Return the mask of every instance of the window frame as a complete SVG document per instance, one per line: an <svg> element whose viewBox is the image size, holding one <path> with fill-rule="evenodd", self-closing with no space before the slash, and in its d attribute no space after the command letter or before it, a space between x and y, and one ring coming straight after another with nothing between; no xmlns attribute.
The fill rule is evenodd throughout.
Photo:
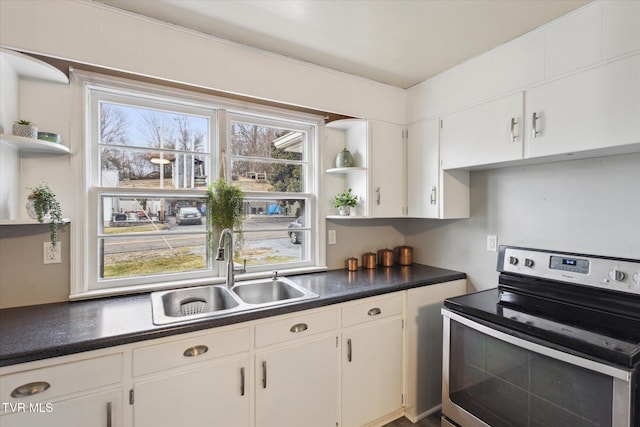
<svg viewBox="0 0 640 427"><path fill-rule="evenodd" d="M80 107L78 111L79 122L84 124L76 133L78 140L85 142L80 145L73 165L83 172L82 179L78 180L76 189L80 195L77 211L80 217L72 219L77 226L72 234L71 286L70 299L79 299L121 294L131 294L163 289L224 282L224 264L213 260L213 251L208 251L207 270L187 273L169 273L151 276L140 276L128 279L111 279L99 281L98 277L99 259L98 248L101 195L141 195L137 190L120 187L99 187L99 147L91 133L98 132L96 112L92 93L105 93L117 98L118 96L140 99L142 108L146 102L157 105L166 101L173 106L182 106L190 115L194 108L213 111L213 118L210 122L210 143L207 151L209 176L208 183L212 182L225 171L225 179L230 182L231 157L227 148L231 117L250 118L271 127L275 123L284 124L288 128L303 127L308 134L308 143L305 152L308 168L305 179L305 193L244 193L247 199L261 198L274 199L280 197L305 199L307 206L305 210L306 229L317 230L308 243L308 256L306 261L267 266L263 268L249 268L247 274L241 275L242 279L266 277L276 268L282 275L326 270L324 243L324 223L321 219L319 203L321 187L320 183L321 159L318 141L323 124L322 116L259 105L249 105L225 98L116 77L100 75L92 72L73 70L72 81ZM145 189L144 194L151 197L190 198L206 197L206 190L194 189Z"/></svg>

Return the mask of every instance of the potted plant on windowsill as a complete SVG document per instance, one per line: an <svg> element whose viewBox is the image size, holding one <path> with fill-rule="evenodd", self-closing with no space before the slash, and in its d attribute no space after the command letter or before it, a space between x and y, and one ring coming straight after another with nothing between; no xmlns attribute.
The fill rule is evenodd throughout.
<svg viewBox="0 0 640 427"><path fill-rule="evenodd" d="M17 136L35 139L37 139L38 133L38 129L35 124L27 120L20 119L22 120L15 121L13 125L13 134Z"/></svg>
<svg viewBox="0 0 640 427"><path fill-rule="evenodd" d="M27 188L32 192L28 195L27 207L27 211L30 216L42 223L46 220L50 220L50 235L52 246L55 247L58 240L58 225L62 223L62 214L61 207L52 190L47 183L43 182L36 186Z"/></svg>
<svg viewBox="0 0 640 427"><path fill-rule="evenodd" d="M353 194L351 187L348 190L338 194L334 198L334 207L339 209L339 214L342 216L349 216L351 208L355 208L357 204L357 195Z"/></svg>
<svg viewBox="0 0 640 427"><path fill-rule="evenodd" d="M206 218L208 233L208 242L210 247L216 250L221 232L226 228L233 230L241 236L244 217L243 198L244 196L242 190L232 185L228 185L224 179L221 178L217 181L210 184L207 191L206 214Z"/></svg>

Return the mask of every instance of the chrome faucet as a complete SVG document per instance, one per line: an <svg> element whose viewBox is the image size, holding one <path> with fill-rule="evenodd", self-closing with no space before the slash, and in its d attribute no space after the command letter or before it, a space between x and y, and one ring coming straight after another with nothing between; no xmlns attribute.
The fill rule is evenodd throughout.
<svg viewBox="0 0 640 427"><path fill-rule="evenodd" d="M221 232L216 259L218 261L223 261L225 257L225 249L224 245L225 241L225 236L227 237L228 251L226 281L227 288L232 289L234 285L234 272L242 273L246 273L246 258L244 261L243 267L238 269L234 269L233 254L233 250L234 246L233 241L233 229L225 228Z"/></svg>

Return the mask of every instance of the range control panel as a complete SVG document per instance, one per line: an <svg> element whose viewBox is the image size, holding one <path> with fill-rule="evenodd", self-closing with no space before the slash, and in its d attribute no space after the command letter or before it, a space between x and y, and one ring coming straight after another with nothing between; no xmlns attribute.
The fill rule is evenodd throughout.
<svg viewBox="0 0 640 427"><path fill-rule="evenodd" d="M599 256L568 253L562 253L536 249L532 249L517 247L499 246L498 272L514 273L522 275L595 287L640 295L640 260L623 259Z"/></svg>

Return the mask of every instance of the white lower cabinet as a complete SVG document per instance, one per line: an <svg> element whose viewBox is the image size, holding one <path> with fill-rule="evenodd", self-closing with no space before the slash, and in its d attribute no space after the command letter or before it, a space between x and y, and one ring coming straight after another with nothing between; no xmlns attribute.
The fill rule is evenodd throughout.
<svg viewBox="0 0 640 427"><path fill-rule="evenodd" d="M255 427L303 426L310 427L334 427L338 421L338 413L336 392L338 387L337 374L338 353L337 336L337 309L304 312L294 316L287 316L257 324L255 328L255 342L258 349L255 354Z"/></svg>
<svg viewBox="0 0 640 427"><path fill-rule="evenodd" d="M122 389L118 388L112 390L82 395L83 396L57 401L44 401L27 404L22 408L0 417L0 426L5 427L118 427L123 426L122 413Z"/></svg>
<svg viewBox="0 0 640 427"><path fill-rule="evenodd" d="M335 427L338 417L336 393L337 387L337 349L335 336L325 336L325 337L283 348L256 353L255 360L256 379L255 426L262 427L302 426Z"/></svg>
<svg viewBox="0 0 640 427"><path fill-rule="evenodd" d="M405 329L405 373L406 383L405 416L415 422L439 408L441 403L442 389L442 323L441 308L445 299L465 294L467 283L465 279L411 289L406 292L405 313L406 324Z"/></svg>
<svg viewBox="0 0 640 427"><path fill-rule="evenodd" d="M74 355L55 359L50 366L43 366L43 362L35 362L25 365L23 370L10 372L23 367L15 366L4 368L0 381L0 426L42 426L55 427L106 426L110 427L121 426L123 421L122 402L122 390L119 386L123 376L122 368L123 358L121 353L96 356L94 352L83 356Z"/></svg>
<svg viewBox="0 0 640 427"><path fill-rule="evenodd" d="M403 311L402 292L386 298L370 298L366 302L343 308L343 328L348 325L362 312L361 323L342 330L342 391L342 427L357 427L391 416L390 420L397 417L397 413L403 409Z"/></svg>
<svg viewBox="0 0 640 427"><path fill-rule="evenodd" d="M284 426L335 427L380 426L404 414L415 421L418 415L438 405L441 368L441 324L439 308L444 298L465 292L466 280L438 284L240 324L130 344L122 346L0 368L0 426L5 427L159 427L180 425L238 427L280 427Z"/></svg>
<svg viewBox="0 0 640 427"><path fill-rule="evenodd" d="M221 362L207 363L192 370L177 372L164 376L136 383L134 387L134 401L133 408L134 426L139 427L166 426L217 426L221 427L234 426L250 426L249 398L251 390L248 382L250 365L248 355L240 358Z"/></svg>
<svg viewBox="0 0 640 427"><path fill-rule="evenodd" d="M134 379L132 391L129 402L133 407L133 426L139 427L186 425L201 426L250 426L250 373L251 365L249 355L251 330L247 326L238 328L226 328L210 333L198 333L145 343L133 350L132 368Z"/></svg>

